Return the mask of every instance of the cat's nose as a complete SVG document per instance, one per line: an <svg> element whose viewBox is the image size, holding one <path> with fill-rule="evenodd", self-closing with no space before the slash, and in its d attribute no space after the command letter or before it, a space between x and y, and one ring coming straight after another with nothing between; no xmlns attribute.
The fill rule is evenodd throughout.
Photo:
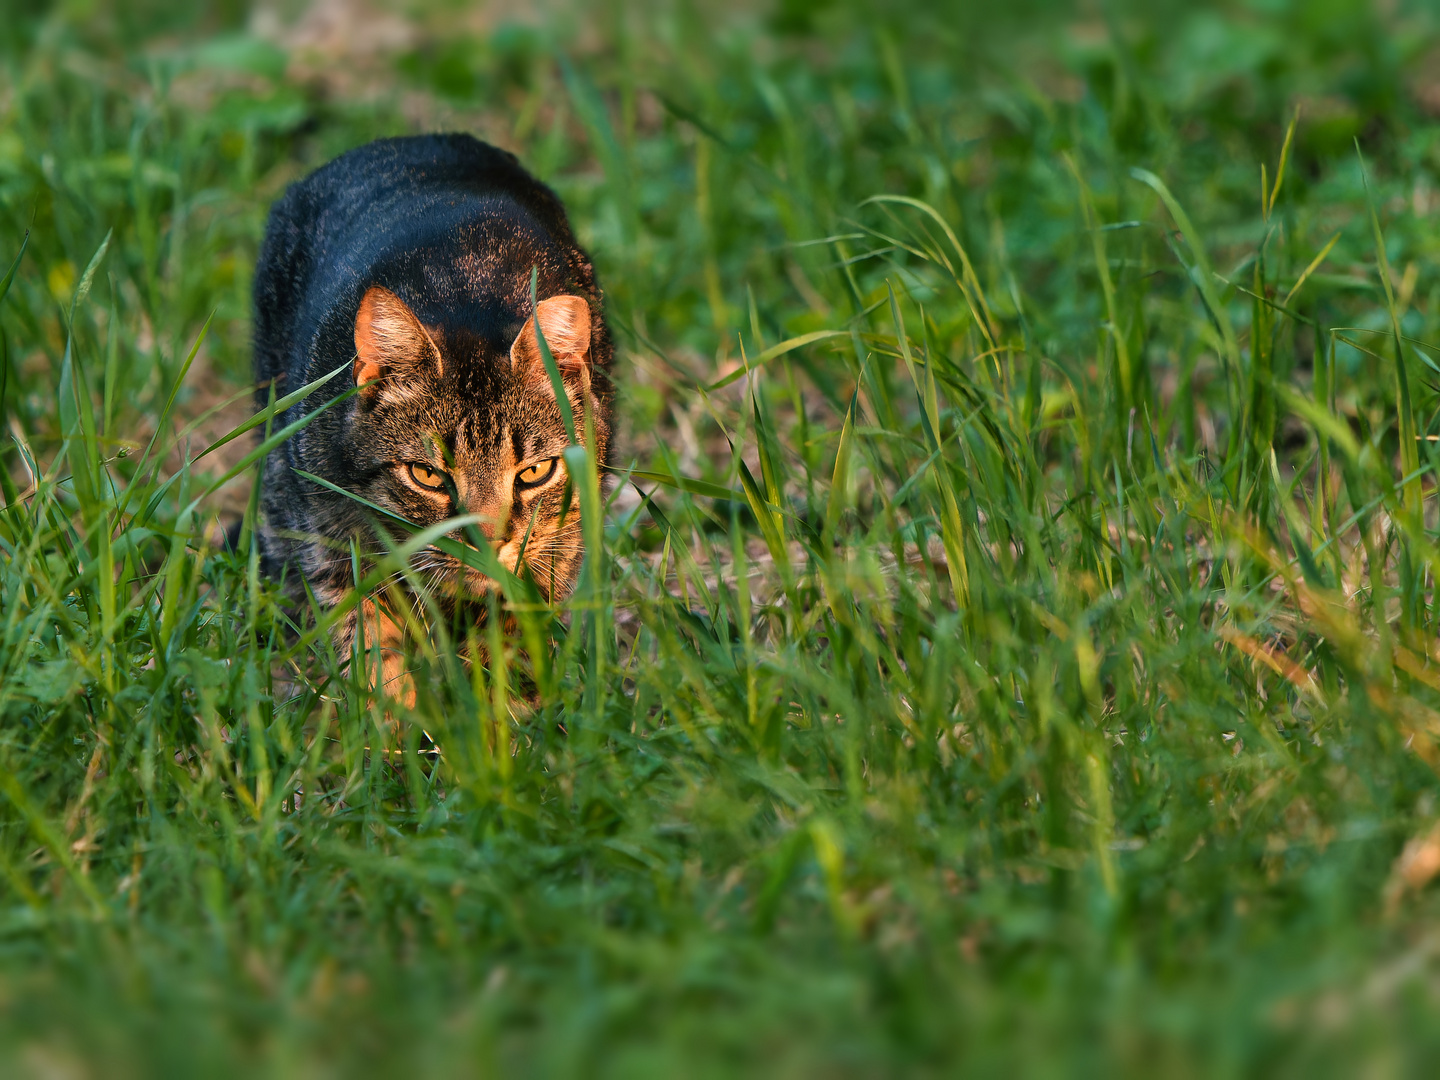
<svg viewBox="0 0 1440 1080"><path fill-rule="evenodd" d="M492 506L483 506L476 509L474 513L478 518L477 527L486 540L493 542L503 531L505 517L504 508Z"/></svg>

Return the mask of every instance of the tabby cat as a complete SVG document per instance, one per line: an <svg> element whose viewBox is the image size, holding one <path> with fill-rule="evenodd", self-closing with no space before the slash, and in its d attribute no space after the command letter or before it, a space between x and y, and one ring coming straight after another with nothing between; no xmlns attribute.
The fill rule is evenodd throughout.
<svg viewBox="0 0 1440 1080"><path fill-rule="evenodd" d="M592 265L575 240L557 195L524 170L514 156L464 134L383 139L346 153L289 188L271 212L254 284L254 358L258 406L317 379L350 361L349 370L274 420L276 429L306 416L354 385L359 392L323 413L269 455L264 468L260 541L265 568L301 595L304 581L323 604L338 604L354 587L352 544L364 555L383 551L372 510L299 474L306 471L422 527L467 513L481 516L480 530L506 568L529 576L553 599L571 589L581 560L580 504L560 454L568 444L566 425L539 347L536 323L555 360L578 427L587 408L593 418L594 456L603 466L609 445L611 342ZM366 650L379 645L383 678L391 692L412 696L403 673L404 624L390 591L360 603L337 630L337 645L347 652L358 630ZM411 565L452 610L496 588L495 582L433 546L419 553Z"/></svg>

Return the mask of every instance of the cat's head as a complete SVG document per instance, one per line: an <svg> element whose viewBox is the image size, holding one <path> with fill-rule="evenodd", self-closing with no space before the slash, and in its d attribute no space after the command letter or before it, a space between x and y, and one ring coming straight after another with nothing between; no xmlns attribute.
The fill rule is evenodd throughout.
<svg viewBox="0 0 1440 1080"><path fill-rule="evenodd" d="M555 361L582 443L586 408L591 410L597 445L589 449L603 463L609 436L606 411L594 391L591 306L583 296L561 295L542 300L507 345L461 329L426 326L395 293L376 285L365 293L356 318L353 378L359 388L344 438L352 491L423 527L467 513L480 516L479 531L507 567L518 573L523 565L547 595L561 595L572 585L581 555L578 489L569 483L562 454L570 439L540 347L536 324ZM412 561L424 580L441 592L476 596L494 587L492 580L432 547Z"/></svg>

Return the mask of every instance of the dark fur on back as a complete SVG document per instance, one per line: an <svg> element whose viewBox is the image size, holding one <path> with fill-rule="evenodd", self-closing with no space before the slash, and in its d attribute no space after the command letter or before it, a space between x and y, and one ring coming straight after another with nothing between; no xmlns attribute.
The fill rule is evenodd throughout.
<svg viewBox="0 0 1440 1080"><path fill-rule="evenodd" d="M402 395L368 403L358 395L330 410L269 455L263 478L263 556L270 573L299 571L321 598L333 603L351 583L350 540L374 550L364 510L355 502L303 479L294 470L311 472L423 525L458 513L396 480L397 462L430 460L437 439L478 492L491 472L526 454L558 454L566 443L559 408L550 389L526 384L511 367L510 347L531 316L531 267L538 267L537 300L570 294L587 300L591 315L589 385L599 445L592 449L603 466L607 449L611 344L591 263L576 243L558 197L524 170L514 156L463 134L384 139L344 154L291 187L273 207L254 280L257 408L267 403L271 379L278 397L343 366L333 381L274 421L274 428L293 422L355 385L348 364L356 356L355 327L362 296L374 285L397 295L426 328L443 358L443 376L408 379ZM529 549L547 564L556 592L569 587L579 555L577 534ZM559 515L560 488L537 501L545 515Z"/></svg>

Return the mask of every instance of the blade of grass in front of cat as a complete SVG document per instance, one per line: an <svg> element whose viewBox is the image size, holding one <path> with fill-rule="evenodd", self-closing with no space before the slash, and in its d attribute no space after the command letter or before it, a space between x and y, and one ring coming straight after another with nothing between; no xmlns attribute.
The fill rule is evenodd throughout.
<svg viewBox="0 0 1440 1080"><path fill-rule="evenodd" d="M307 427L331 409L336 407L356 394L359 388L353 386L265 439L218 479L211 483L196 500L207 497L241 474L297 433Z"/></svg>
<svg viewBox="0 0 1440 1080"><path fill-rule="evenodd" d="M238 437L269 421L294 405L306 399L335 377L352 366L349 360L330 372L310 382L291 393L270 403L247 420L208 446L193 459L198 461ZM231 403L227 401L203 415L186 428L182 435L200 425L204 420ZM254 389L247 388L230 401L237 400Z"/></svg>

